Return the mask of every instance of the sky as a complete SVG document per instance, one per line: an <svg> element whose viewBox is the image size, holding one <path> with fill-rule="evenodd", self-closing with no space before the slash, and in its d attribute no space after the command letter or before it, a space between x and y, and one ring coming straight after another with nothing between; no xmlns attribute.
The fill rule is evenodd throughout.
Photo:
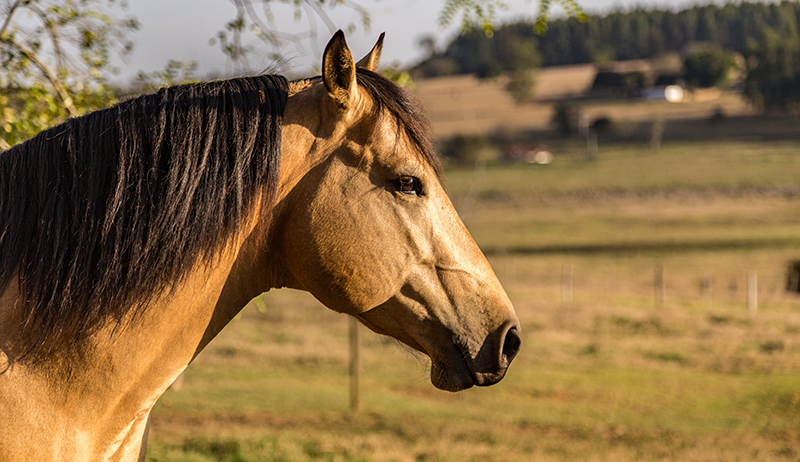
<svg viewBox="0 0 800 462"><path fill-rule="evenodd" d="M196 77L217 76L228 76L236 72L216 45L208 43L235 15L235 9L227 0L129 0L129 5L124 14L138 17L141 29L134 34L136 45L133 55L124 62L116 62L121 74L117 77L120 84L126 84L140 71L152 72L163 69L169 59L197 62ZM424 53L418 44L420 38L433 35L437 37L438 45L442 47L458 32L458 23L443 31L436 22L444 0L359 0L369 11L373 22L368 32L361 27L348 35L347 40L357 60L368 52L381 32L387 32L381 62L406 67L424 59ZM319 68L319 52L333 33L321 23L315 51L311 45L300 51L288 48L279 51L291 61L290 78L311 75ZM630 8L635 6L680 8L694 4L709 3L709 0L577 0L586 12L606 12L618 8ZM499 15L500 22L522 18L535 18L538 8L538 0L505 0L511 7ZM307 23L294 21L290 10L281 11L276 9L276 21L287 31L307 30ZM357 21L353 13L343 8L338 8L332 12L334 27L344 29ZM253 71L262 71L270 67L271 61L265 58L260 62L252 62Z"/></svg>

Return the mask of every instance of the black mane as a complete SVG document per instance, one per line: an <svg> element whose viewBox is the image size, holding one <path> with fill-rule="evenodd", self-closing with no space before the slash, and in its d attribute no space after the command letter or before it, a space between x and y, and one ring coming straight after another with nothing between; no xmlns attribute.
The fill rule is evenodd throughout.
<svg viewBox="0 0 800 462"><path fill-rule="evenodd" d="M423 162L429 164L434 170L444 186L443 167L432 145L432 130L429 124L428 116L423 107L413 96L391 81L374 72L357 67L357 83L370 94L374 102L373 115L378 119L385 111L395 117L398 127L404 131L409 140L416 149Z"/></svg>
<svg viewBox="0 0 800 462"><path fill-rule="evenodd" d="M263 197L261 214L272 210L279 169L281 128L289 84L283 77L266 75L171 87L80 117L47 130L0 154L0 292L18 275L22 299L27 306L21 338L28 338L26 353L35 353L46 345L48 351L77 340L106 323L109 318L118 320L146 305L149 295L176 284L199 260L212 261L236 233L240 222L250 217L258 199Z"/></svg>
<svg viewBox="0 0 800 462"><path fill-rule="evenodd" d="M273 207L279 171L281 131L289 87L285 77L264 75L171 87L79 117L47 130L0 154L0 294L17 274L25 310L17 341L23 350L21 355L36 358L70 350L70 346L108 323L142 312L155 293L175 287L198 261L212 262L236 233L240 223L255 213L267 220ZM374 72L358 68L357 81L374 99L373 117L392 116L421 156L441 177L441 165L431 145L431 130L421 105L403 89ZM261 198L261 210L253 210Z"/></svg>

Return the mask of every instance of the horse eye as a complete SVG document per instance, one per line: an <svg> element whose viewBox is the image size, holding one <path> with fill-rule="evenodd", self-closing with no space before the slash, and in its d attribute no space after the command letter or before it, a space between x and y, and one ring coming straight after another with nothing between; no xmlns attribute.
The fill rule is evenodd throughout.
<svg viewBox="0 0 800 462"><path fill-rule="evenodd" d="M418 179L410 176L402 176L396 180L396 184L397 190L404 194L411 194L422 195L421 192L419 181Z"/></svg>

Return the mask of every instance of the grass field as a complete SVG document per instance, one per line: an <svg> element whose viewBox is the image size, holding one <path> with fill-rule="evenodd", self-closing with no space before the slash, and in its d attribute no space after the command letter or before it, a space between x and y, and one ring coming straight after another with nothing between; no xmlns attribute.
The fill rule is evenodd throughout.
<svg viewBox="0 0 800 462"><path fill-rule="evenodd" d="M265 294L264 305L250 304L187 370L180 390L170 389L153 411L148 461L623 461L800 461L800 298L785 291L787 262L800 257L800 141L733 140L710 141L666 140L657 152L642 144L602 144L597 156L588 161L577 142L553 142L554 162L548 166L488 163L478 168L448 171L450 195L509 293L522 323L523 349L504 380L496 386L453 394L437 391L429 384L427 362L384 338L368 333L362 337L362 410L349 411L347 365L348 319L325 309L307 294L286 290ZM758 273L758 313L747 312L747 280L750 272ZM665 304L656 303L653 284L656 267L664 270ZM571 301L563 302L565 269L572 271Z"/></svg>

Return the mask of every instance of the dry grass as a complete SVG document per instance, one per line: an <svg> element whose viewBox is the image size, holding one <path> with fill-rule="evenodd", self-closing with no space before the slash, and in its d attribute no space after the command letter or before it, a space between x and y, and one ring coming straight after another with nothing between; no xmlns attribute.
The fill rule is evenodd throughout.
<svg viewBox="0 0 800 462"><path fill-rule="evenodd" d="M525 285L507 281L524 328L525 346L502 385L451 395L431 389L422 363L374 335L365 337L363 411L347 411L346 322L301 293L286 291L268 295L266 314L250 307L199 358L188 372L182 391L168 391L153 414L150 460L190 461L223 460L252 461L272 460L469 461L670 460L794 460L800 452L800 395L796 386L800 367L800 316L796 301L753 315L721 303L707 308L676 305L657 310L620 301L611 303L579 297L570 306L547 300L519 299Z"/></svg>
<svg viewBox="0 0 800 462"><path fill-rule="evenodd" d="M480 80L473 76L456 76L423 80L417 83L416 93L428 111L436 134L441 139L457 134L487 134L499 132L540 131L549 129L554 106L562 99L578 97L590 87L594 77L594 66L568 66L542 69L537 74L536 99L532 104L517 105L503 89L504 79ZM579 105L591 121L601 117L611 118L621 135L630 134L657 120L666 120L666 137L679 126L682 132L694 128L692 135L701 136L710 130L723 130L725 134L737 135L745 127L751 133L754 120L749 118L740 122L738 118L755 115L755 110L746 104L739 95L726 93L713 98L676 104L664 102L650 102L634 100L576 100L575 104ZM710 127L706 123L697 131L697 121L707 121L718 112L731 119L721 127ZM776 131L785 132L785 122L759 124L759 129L765 136ZM682 126L685 120L694 121L687 126Z"/></svg>

